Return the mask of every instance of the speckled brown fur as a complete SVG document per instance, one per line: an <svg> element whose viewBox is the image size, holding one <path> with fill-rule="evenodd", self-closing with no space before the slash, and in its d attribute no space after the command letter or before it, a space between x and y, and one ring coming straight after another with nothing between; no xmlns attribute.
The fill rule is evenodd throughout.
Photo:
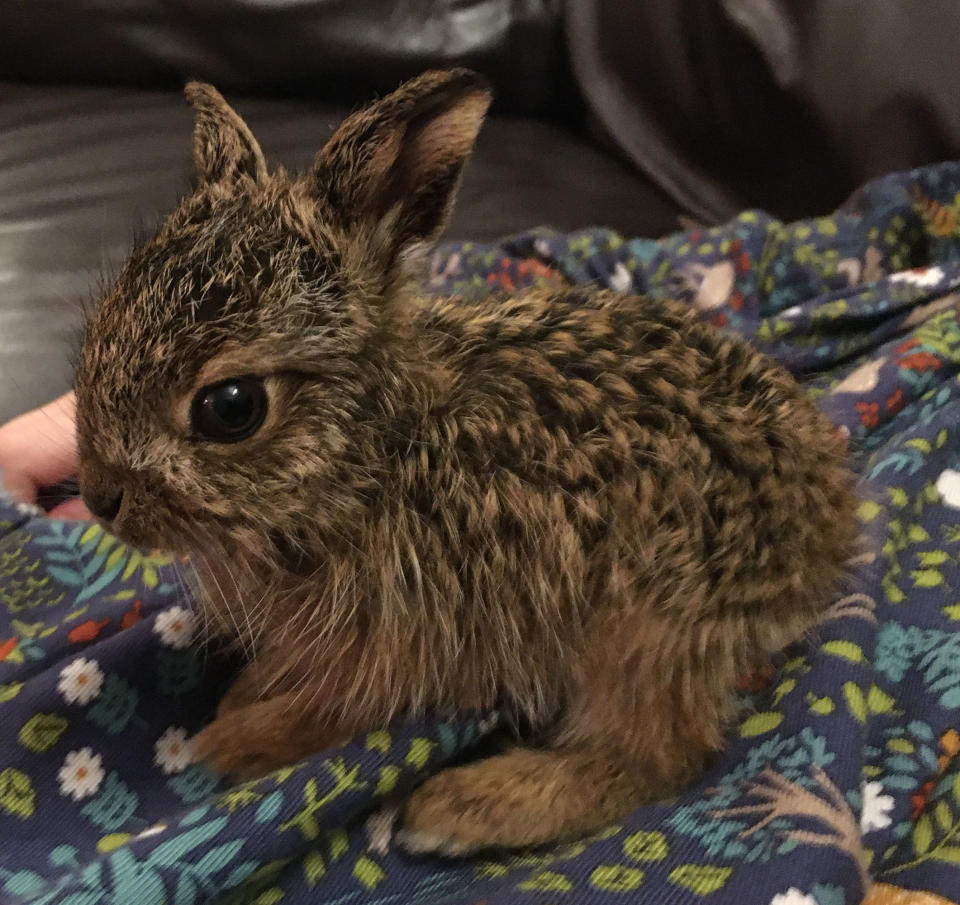
<svg viewBox="0 0 960 905"><path fill-rule="evenodd" d="M87 499L124 489L113 531L131 543L194 553L209 621L241 638L252 660L197 743L209 762L239 777L259 775L409 711L500 705L537 730L544 743L441 773L421 786L402 808L402 839L410 849L458 853L493 845L521 846L577 836L681 787L721 744L736 677L810 628L828 603L855 537L852 484L836 432L785 372L735 337L723 336L678 304L591 290L533 291L475 303L420 298L410 286L410 260L440 229L490 98L478 77L458 71L426 74L348 119L302 177L268 171L253 135L212 88L194 83L196 188L129 261L87 326L76 382L82 486ZM196 389L220 377L263 376L271 396L268 420L249 440L228 446L192 437L187 412Z"/></svg>

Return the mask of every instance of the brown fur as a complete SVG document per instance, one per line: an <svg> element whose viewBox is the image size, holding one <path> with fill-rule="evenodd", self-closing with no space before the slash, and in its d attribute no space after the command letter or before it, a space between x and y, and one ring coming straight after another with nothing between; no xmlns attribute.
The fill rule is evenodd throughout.
<svg viewBox="0 0 960 905"><path fill-rule="evenodd" d="M494 845L521 846L581 835L687 783L721 744L736 678L813 626L829 599L854 539L852 484L835 431L787 374L738 338L721 335L679 304L582 289L525 292L475 303L420 298L409 286L409 258L441 228L488 102L486 87L468 72L426 74L347 120L303 177L270 172L250 131L210 86L191 85L186 92L197 109L196 189L131 258L87 327L76 382L82 484L88 500L125 491L112 530L134 544L193 553L209 620L243 640L252 660L197 743L207 760L237 777L259 775L404 713L500 705L538 731L545 742L441 773L413 793L401 815L407 846L456 853ZM268 420L249 440L228 446L191 437L187 412L195 391L217 378L262 375L271 394Z"/></svg>

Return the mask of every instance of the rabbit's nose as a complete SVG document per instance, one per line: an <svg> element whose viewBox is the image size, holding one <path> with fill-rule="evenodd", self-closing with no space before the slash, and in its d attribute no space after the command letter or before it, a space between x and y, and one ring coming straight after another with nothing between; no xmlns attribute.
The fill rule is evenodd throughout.
<svg viewBox="0 0 960 905"><path fill-rule="evenodd" d="M105 486L83 494L84 501L91 512L97 517L105 521L111 521L116 517L120 510L123 498L123 490L118 488Z"/></svg>

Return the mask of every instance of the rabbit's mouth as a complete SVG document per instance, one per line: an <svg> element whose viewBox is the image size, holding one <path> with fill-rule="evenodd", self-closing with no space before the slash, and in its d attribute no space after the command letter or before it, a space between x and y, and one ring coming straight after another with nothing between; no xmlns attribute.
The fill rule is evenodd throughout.
<svg viewBox="0 0 960 905"><path fill-rule="evenodd" d="M158 552L179 557L189 555L196 546L191 538L195 537L195 531L191 526L191 520L162 501L143 496L134 489L127 489L113 519L96 518L98 522L109 532L128 545L141 551Z"/></svg>
<svg viewBox="0 0 960 905"><path fill-rule="evenodd" d="M161 552L168 555L181 556L188 555L189 551L188 546L182 537L177 538L177 532L163 530L159 518L151 525L149 520L134 516L125 518L121 517L109 523L102 523L104 528L126 544L143 552Z"/></svg>

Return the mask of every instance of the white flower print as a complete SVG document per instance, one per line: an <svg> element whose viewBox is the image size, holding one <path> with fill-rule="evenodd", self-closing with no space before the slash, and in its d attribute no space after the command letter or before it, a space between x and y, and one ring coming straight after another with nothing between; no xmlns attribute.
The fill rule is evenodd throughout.
<svg viewBox="0 0 960 905"><path fill-rule="evenodd" d="M533 244L536 251L541 257L550 258L552 254L551 244L547 240L540 238L542 239L536 239Z"/></svg>
<svg viewBox="0 0 960 905"><path fill-rule="evenodd" d="M782 312L782 316L786 318L794 318L798 317L802 314L804 309L801 305L795 305Z"/></svg>
<svg viewBox="0 0 960 905"><path fill-rule="evenodd" d="M399 811L398 806L387 806L373 813L367 820L365 824L368 841L368 849L376 854L385 855L389 852Z"/></svg>
<svg viewBox="0 0 960 905"><path fill-rule="evenodd" d="M167 825L158 823L148 827L134 836L132 841L137 841L157 835L163 832L167 829Z"/></svg>
<svg viewBox="0 0 960 905"><path fill-rule="evenodd" d="M831 393L864 393L872 391L879 384L879 372L887 361L885 356L865 364L856 369L849 374L832 389Z"/></svg>
<svg viewBox="0 0 960 905"><path fill-rule="evenodd" d="M731 261L723 261L708 267L694 265L689 268L690 275L697 283L693 301L695 307L701 311L710 311L727 303L734 291L736 276L734 265Z"/></svg>
<svg viewBox="0 0 960 905"><path fill-rule="evenodd" d="M944 502L948 506L952 508L960 508L960 473L952 469L946 469L941 473L936 482L936 488Z"/></svg>
<svg viewBox="0 0 960 905"><path fill-rule="evenodd" d="M617 292L624 293L628 292L633 286L633 279L631 273L622 262L618 262L613 272L609 278L609 284L612 289Z"/></svg>
<svg viewBox="0 0 960 905"><path fill-rule="evenodd" d="M160 639L163 645L177 649L187 648L193 638L195 627L195 617L193 613L179 605L158 613L153 629Z"/></svg>
<svg viewBox="0 0 960 905"><path fill-rule="evenodd" d="M895 805L893 797L889 795L883 794L883 784L877 780L863 784L862 791L861 832L865 834L874 830L883 829L891 825L892 819L890 815Z"/></svg>
<svg viewBox="0 0 960 905"><path fill-rule="evenodd" d="M892 274L888 279L892 282L902 282L919 287L930 287L938 284L944 279L944 272L942 268L938 266L926 268L918 268L904 271Z"/></svg>
<svg viewBox="0 0 960 905"><path fill-rule="evenodd" d="M819 905L811 895L802 893L797 889L791 886L786 892L775 895L769 905Z"/></svg>
<svg viewBox="0 0 960 905"><path fill-rule="evenodd" d="M87 705L99 695L103 684L104 677L97 661L79 658L74 660L61 670L57 687L66 702L72 704Z"/></svg>
<svg viewBox="0 0 960 905"><path fill-rule="evenodd" d="M180 773L193 762L195 758L185 729L171 725L156 742L154 748L154 762L166 774Z"/></svg>
<svg viewBox="0 0 960 905"><path fill-rule="evenodd" d="M63 765L58 773L59 786L62 795L71 797L76 801L89 797L97 791L104 777L104 772L101 765L101 755L93 753L91 748L86 747L67 754Z"/></svg>

